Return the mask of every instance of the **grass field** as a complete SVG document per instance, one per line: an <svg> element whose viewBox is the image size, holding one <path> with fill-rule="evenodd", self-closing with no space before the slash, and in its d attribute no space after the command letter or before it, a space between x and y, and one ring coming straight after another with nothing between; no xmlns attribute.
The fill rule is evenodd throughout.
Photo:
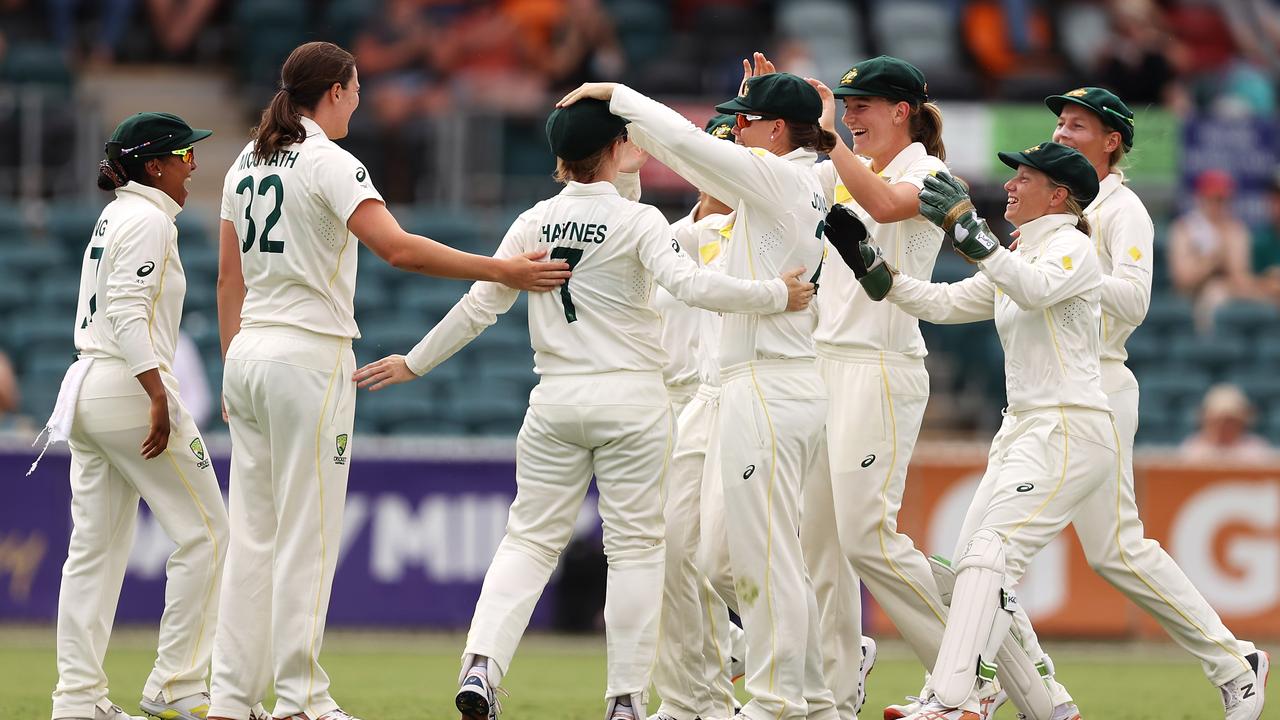
<svg viewBox="0 0 1280 720"><path fill-rule="evenodd" d="M346 708L365 720L426 720L458 717L452 706L462 636L400 632L333 632L326 639L323 661L333 680L333 694ZM1081 645L1052 643L1060 677L1072 690L1087 720L1209 720L1223 717L1218 693L1204 678L1197 664L1174 645ZM504 717L514 720L599 720L603 714L604 667L603 638L536 635L526 639L505 684L511 695L503 701ZM50 714L49 694L56 680L53 628L0 627L0 720L45 720ZM155 631L143 629L118 629L106 662L114 702L136 712L136 702L154 656ZM871 678L868 704L861 717L878 720L881 708L919 690L922 670L902 645L895 643L886 646ZM1008 705L997 717L1009 720L1016 714ZM1265 718L1280 718L1280 708L1266 712Z"/></svg>

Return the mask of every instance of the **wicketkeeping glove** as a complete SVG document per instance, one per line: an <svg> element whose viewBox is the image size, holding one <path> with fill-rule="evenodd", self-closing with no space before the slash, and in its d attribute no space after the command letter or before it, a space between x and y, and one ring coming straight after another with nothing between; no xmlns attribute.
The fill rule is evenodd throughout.
<svg viewBox="0 0 1280 720"><path fill-rule="evenodd" d="M882 300L891 289L895 272L882 258L878 249L867 242L868 236L866 227L850 209L843 205L837 205L831 209L826 217L824 234L836 249L846 264L850 267L868 295L875 301Z"/></svg>
<svg viewBox="0 0 1280 720"><path fill-rule="evenodd" d="M988 256L999 247L999 243L983 219L977 215L965 185L960 181L947 173L943 172L925 178L923 188L919 194L919 208L921 215L953 236L953 248L970 262L976 262Z"/></svg>

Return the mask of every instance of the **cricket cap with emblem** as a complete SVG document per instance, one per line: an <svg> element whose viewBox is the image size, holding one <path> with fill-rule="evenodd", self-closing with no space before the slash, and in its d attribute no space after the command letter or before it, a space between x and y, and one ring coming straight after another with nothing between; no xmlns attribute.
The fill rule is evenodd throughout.
<svg viewBox="0 0 1280 720"><path fill-rule="evenodd" d="M793 74L780 72L748 78L743 85L742 94L715 107L717 112L729 114L751 114L797 122L818 124L822 111L822 102L817 90L801 78Z"/></svg>
<svg viewBox="0 0 1280 720"><path fill-rule="evenodd" d="M1053 181L1068 188L1071 193L1081 204L1086 206L1097 196L1099 189L1097 174L1092 165L1078 150L1051 141L1047 141L1019 152L999 152L997 157L1009 167L1015 169L1024 165L1044 172Z"/></svg>
<svg viewBox="0 0 1280 720"><path fill-rule="evenodd" d="M130 116L118 125L107 143L107 157L148 157L164 155L171 151L185 148L210 136L213 131L191 128L180 116L162 112L142 112Z"/></svg>
<svg viewBox="0 0 1280 720"><path fill-rule="evenodd" d="M882 55L856 64L844 75L833 93L836 97L880 97L895 101L905 101L913 105L928 102L927 84L922 72L912 64L895 57Z"/></svg>
<svg viewBox="0 0 1280 720"><path fill-rule="evenodd" d="M1134 113L1119 97L1110 91L1099 87L1081 87L1060 95L1055 95L1045 98L1045 104L1056 115L1060 115L1064 106L1068 103L1073 103L1084 107L1092 111L1100 117L1104 125L1119 133L1126 151L1132 149L1135 131Z"/></svg>
<svg viewBox="0 0 1280 720"><path fill-rule="evenodd" d="M711 117L707 122L704 127L705 132L719 139L725 139L731 141L736 141L732 131L735 128L736 116L725 114L718 114Z"/></svg>
<svg viewBox="0 0 1280 720"><path fill-rule="evenodd" d="M582 160L603 149L625 132L627 120L611 113L608 102L595 99L583 99L571 105L553 110L547 119L546 133L551 149L557 157L570 161Z"/></svg>

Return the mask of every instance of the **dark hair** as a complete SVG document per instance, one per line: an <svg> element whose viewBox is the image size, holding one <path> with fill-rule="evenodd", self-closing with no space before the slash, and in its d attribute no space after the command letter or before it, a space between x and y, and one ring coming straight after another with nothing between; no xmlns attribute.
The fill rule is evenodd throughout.
<svg viewBox="0 0 1280 720"><path fill-rule="evenodd" d="M917 105L912 105L909 115L909 133L913 142L921 142L925 147L928 154L945 161L946 153L942 135L943 123L941 112L937 105L931 102L925 102Z"/></svg>
<svg viewBox="0 0 1280 720"><path fill-rule="evenodd" d="M351 80L355 66L355 59L349 52L332 43L318 41L303 44L293 50L282 66L280 87L263 113L259 124L252 135L255 139L253 153L262 161L284 146L305 141L306 133L299 119L302 110L314 110L321 98L336 84L344 86Z"/></svg>
<svg viewBox="0 0 1280 720"><path fill-rule="evenodd" d="M100 161L97 182L98 187L105 191L112 191L121 187L131 181L150 186L152 182L146 173L145 166L147 161L155 158L134 156L126 157L121 156L121 144L117 142L108 142L106 149L106 158Z"/></svg>
<svg viewBox="0 0 1280 720"><path fill-rule="evenodd" d="M835 134L822 128L816 123L806 123L786 121L789 143L795 147L809 149L819 153L828 153L837 145L837 138Z"/></svg>

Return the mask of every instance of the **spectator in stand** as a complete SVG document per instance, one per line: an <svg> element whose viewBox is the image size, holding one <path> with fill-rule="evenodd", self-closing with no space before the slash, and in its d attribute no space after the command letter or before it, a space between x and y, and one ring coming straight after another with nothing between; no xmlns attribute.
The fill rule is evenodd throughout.
<svg viewBox="0 0 1280 720"><path fill-rule="evenodd" d="M1185 460L1212 463L1227 462L1264 462L1276 459L1274 450L1264 437L1248 432L1254 416L1252 405L1240 389L1233 385L1224 383L1213 386L1206 394L1202 404L1200 429L1181 444L1181 455Z"/></svg>
<svg viewBox="0 0 1280 720"><path fill-rule="evenodd" d="M78 11L83 4L91 6L99 24L95 34L88 61L93 64L108 64L114 61L116 51L135 9L135 0L97 0L91 3L82 3L78 0L50 0L47 6L50 29L54 41L69 59L78 55L77 32Z"/></svg>
<svg viewBox="0 0 1280 720"><path fill-rule="evenodd" d="M29 417L19 414L21 395L19 385L11 362L7 354L0 350L0 433L13 433L28 434L35 428Z"/></svg>
<svg viewBox="0 0 1280 720"><path fill-rule="evenodd" d="M1280 303L1280 171L1277 171L1269 188L1265 199L1267 219L1254 229L1252 237L1252 250L1253 268L1258 277L1264 292L1271 300Z"/></svg>
<svg viewBox="0 0 1280 720"><path fill-rule="evenodd" d="M1214 169L1205 171L1196 180L1196 206L1173 222L1170 231L1170 246L1169 259L1173 283L1177 291L1194 302L1196 327L1202 334L1211 330L1214 310L1228 300L1260 297L1258 284L1251 268L1249 234L1245 224L1233 213L1232 200L1235 193L1235 181L1225 171Z"/></svg>
<svg viewBox="0 0 1280 720"><path fill-rule="evenodd" d="M536 49L536 34L521 26L515 9L500 0L471 0L466 11L440 35L435 55L442 70L450 76L454 99L465 106L488 108L502 112L526 112L541 111L546 101L547 79L540 69Z"/></svg>
<svg viewBox="0 0 1280 720"><path fill-rule="evenodd" d="M219 0L147 0L153 32L162 51L170 58L180 56L190 51L219 3ZM123 0L114 0L118 3Z"/></svg>
<svg viewBox="0 0 1280 720"><path fill-rule="evenodd" d="M1103 53L1098 60L1097 69L1100 85L1108 87L1135 107L1148 104L1159 104L1183 113L1189 106L1186 90L1178 80L1178 64L1187 53L1170 34L1165 17L1152 0L1112 0L1109 5L1113 35L1112 40L1103 45Z"/></svg>
<svg viewBox="0 0 1280 720"><path fill-rule="evenodd" d="M572 89L585 82L601 78L619 78L626 69L625 57L615 31L614 24L598 0L566 0L550 32L549 44L545 53L539 53L544 59L543 69L555 91Z"/></svg>
<svg viewBox="0 0 1280 720"><path fill-rule="evenodd" d="M442 12L441 4L420 0L386 0L381 11L373 14L369 25L356 38L355 53L360 59L361 78L364 88L372 103L379 126L393 130L397 129L418 114L435 115L449 110L448 94L441 75L437 70L433 52L447 23L455 13Z"/></svg>

